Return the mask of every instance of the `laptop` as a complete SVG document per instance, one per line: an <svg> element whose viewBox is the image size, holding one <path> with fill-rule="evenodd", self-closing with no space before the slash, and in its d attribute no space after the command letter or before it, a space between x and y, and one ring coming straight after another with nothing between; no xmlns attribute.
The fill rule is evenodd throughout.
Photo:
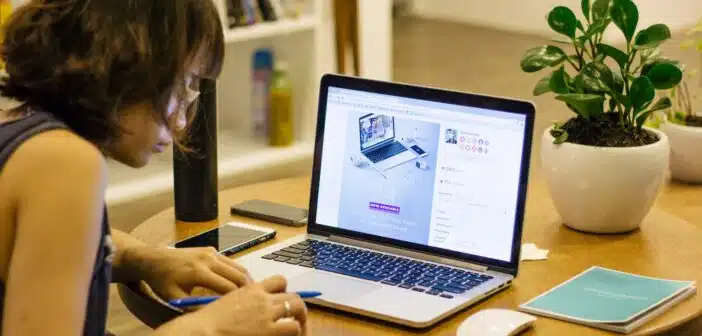
<svg viewBox="0 0 702 336"><path fill-rule="evenodd" d="M418 154L410 150L402 143L396 140L395 133L395 120L394 116L374 113L370 113L360 117L358 121L358 128L360 143L360 150L363 156L368 159L376 170L384 171L410 161L416 158Z"/></svg>
<svg viewBox="0 0 702 336"><path fill-rule="evenodd" d="M416 328L426 328L510 286L518 273L534 118L534 106L530 103L518 100L336 75L324 75L321 81L307 232L243 256L237 260L249 269L255 280L281 274L288 278L288 291L309 290L321 291L322 295L306 302ZM359 150L359 140L356 123L371 114L387 116L383 127L394 125L393 131L428 154L388 171L384 178L370 167L357 164L348 158Z"/></svg>

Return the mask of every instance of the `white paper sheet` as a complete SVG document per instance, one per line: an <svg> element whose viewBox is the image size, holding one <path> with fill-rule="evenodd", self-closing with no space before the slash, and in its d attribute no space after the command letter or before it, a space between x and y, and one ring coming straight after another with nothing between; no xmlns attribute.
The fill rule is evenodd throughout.
<svg viewBox="0 0 702 336"><path fill-rule="evenodd" d="M535 244L531 243L526 243L522 245L521 252L521 260L546 260L549 250L542 249L538 248Z"/></svg>

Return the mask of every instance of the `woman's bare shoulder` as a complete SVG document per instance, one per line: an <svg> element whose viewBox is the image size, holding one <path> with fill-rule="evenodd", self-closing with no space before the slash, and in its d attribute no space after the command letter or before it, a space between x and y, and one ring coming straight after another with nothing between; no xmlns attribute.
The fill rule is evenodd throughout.
<svg viewBox="0 0 702 336"><path fill-rule="evenodd" d="M5 176L15 187L34 185L30 181L40 180L44 183L50 183L54 180L62 179L67 173L78 172L84 172L85 182L99 182L105 178L106 170L105 158L96 146L68 130L51 130L33 136L20 145L7 162L0 177L0 184ZM73 181L79 183L82 181Z"/></svg>
<svg viewBox="0 0 702 336"><path fill-rule="evenodd" d="M78 167L84 167L87 165L92 164L97 167L105 163L104 157L98 148L90 142L67 130L60 129L43 132L32 137L23 143L15 152L11 160L23 161L23 163L32 166L55 163L63 165L70 165L74 164Z"/></svg>

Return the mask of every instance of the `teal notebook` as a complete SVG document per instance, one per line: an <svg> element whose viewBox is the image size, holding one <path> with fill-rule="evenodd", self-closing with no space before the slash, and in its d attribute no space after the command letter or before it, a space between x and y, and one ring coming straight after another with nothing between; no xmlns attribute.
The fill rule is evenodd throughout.
<svg viewBox="0 0 702 336"><path fill-rule="evenodd" d="M631 274L595 266L541 295L521 305L518 309L527 312L623 333L628 333L639 327L654 317L661 314L679 302L692 295L696 292L695 282L658 279Z"/></svg>

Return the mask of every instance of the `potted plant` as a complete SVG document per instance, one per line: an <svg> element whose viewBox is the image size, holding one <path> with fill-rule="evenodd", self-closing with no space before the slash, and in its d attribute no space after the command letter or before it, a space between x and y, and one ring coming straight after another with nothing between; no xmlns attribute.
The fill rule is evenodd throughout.
<svg viewBox="0 0 702 336"><path fill-rule="evenodd" d="M671 89L670 96L673 102L672 108L667 110L660 128L669 138L671 150L670 155L670 166L672 178L678 180L691 183L702 183L702 150L698 147L702 140L702 100L702 76L697 76L698 70L687 71L689 76L682 81L680 85ZM683 43L683 48L695 48L700 56L700 65L702 65L702 19L698 24L688 32L688 38ZM688 85L688 81L695 86L691 91Z"/></svg>
<svg viewBox="0 0 702 336"><path fill-rule="evenodd" d="M537 96L552 91L575 115L566 121L556 123L543 133L541 148L541 160L551 197L565 225L581 231L597 233L620 233L636 229L649 211L662 185L668 165L669 143L665 133L643 126L650 113L671 107L671 98L663 97L654 102L657 90L667 90L677 86L682 77L682 71L676 62L660 57L660 45L671 37L669 28L663 24L655 24L637 32L638 10L633 0L581 0L582 20L569 8L562 6L555 7L547 16L549 27L567 39L564 43L573 51L569 52L555 45L544 45L527 50L521 61L521 70L531 73L549 68L549 73L536 84L533 93ZM604 33L611 25L622 31L626 44L619 48L603 42Z"/></svg>

